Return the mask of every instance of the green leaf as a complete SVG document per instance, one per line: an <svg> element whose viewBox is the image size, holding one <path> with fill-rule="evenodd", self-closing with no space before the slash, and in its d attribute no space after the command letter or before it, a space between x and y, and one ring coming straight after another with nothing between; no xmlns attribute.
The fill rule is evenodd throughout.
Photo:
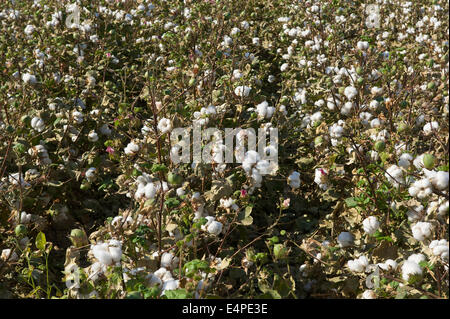
<svg viewBox="0 0 450 319"><path fill-rule="evenodd" d="M46 238L44 233L43 232L39 232L36 238L35 243L36 247L41 251L43 251L45 250L46 242Z"/></svg>
<svg viewBox="0 0 450 319"><path fill-rule="evenodd" d="M350 208L358 206L358 204L354 197L352 197L345 199L345 201L346 205Z"/></svg>
<svg viewBox="0 0 450 319"><path fill-rule="evenodd" d="M189 293L187 290L183 289L178 289L174 290L169 290L165 291L165 295L166 295L168 299L185 299L192 298L192 293Z"/></svg>

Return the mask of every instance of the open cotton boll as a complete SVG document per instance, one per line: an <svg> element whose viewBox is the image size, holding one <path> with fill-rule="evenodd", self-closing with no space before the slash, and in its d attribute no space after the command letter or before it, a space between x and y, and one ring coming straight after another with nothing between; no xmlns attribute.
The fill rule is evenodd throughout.
<svg viewBox="0 0 450 319"><path fill-rule="evenodd" d="M408 190L409 194L414 197L416 197L420 199L424 199L426 198L433 193L432 186L431 182L426 178L422 179L414 182L410 188Z"/></svg>
<svg viewBox="0 0 450 319"><path fill-rule="evenodd" d="M179 280L175 280L173 279L164 282L161 291L162 289L161 295L165 295L165 292L169 290L174 290L179 288Z"/></svg>
<svg viewBox="0 0 450 319"><path fill-rule="evenodd" d="M147 199L151 199L155 197L156 193L156 188L153 183L147 183L144 188L144 194Z"/></svg>
<svg viewBox="0 0 450 319"><path fill-rule="evenodd" d="M22 81L26 84L33 84L37 83L37 81L36 76L29 73L25 73L23 74L22 75Z"/></svg>
<svg viewBox="0 0 450 319"><path fill-rule="evenodd" d="M17 261L19 257L15 251L13 253L12 249L3 249L1 255L1 259L6 262L7 261L13 262Z"/></svg>
<svg viewBox="0 0 450 319"><path fill-rule="evenodd" d="M314 181L322 190L326 190L328 187L327 183L328 181L328 172L326 169L322 168L316 168L315 171L315 177Z"/></svg>
<svg viewBox="0 0 450 319"><path fill-rule="evenodd" d="M385 176L387 179L394 187L399 188L400 184L404 183L404 179L403 172L401 168L395 165L391 165L386 171Z"/></svg>
<svg viewBox="0 0 450 319"><path fill-rule="evenodd" d="M300 187L300 182L301 184L300 177L300 173L296 171L295 171L291 173L288 178L288 183L291 188L295 189L299 187Z"/></svg>
<svg viewBox="0 0 450 319"><path fill-rule="evenodd" d="M90 131L88 135L88 140L91 142L97 142L99 138L97 133L94 131Z"/></svg>
<svg viewBox="0 0 450 319"><path fill-rule="evenodd" d="M354 238L352 234L348 232L341 232L338 237L337 240L341 248L349 247L349 246L353 245L354 241Z"/></svg>
<svg viewBox="0 0 450 319"><path fill-rule="evenodd" d="M357 259L356 259L348 261L347 265L349 269L353 272L364 272L369 264L369 262L366 256L361 256Z"/></svg>
<svg viewBox="0 0 450 319"><path fill-rule="evenodd" d="M353 108L353 103L351 102L346 102L342 108L341 109L341 114L346 115L346 116L350 115Z"/></svg>
<svg viewBox="0 0 450 319"><path fill-rule="evenodd" d="M427 222L417 222L416 224L411 227L412 232L415 239L419 241L422 241L431 236L431 232L433 228L432 224Z"/></svg>
<svg viewBox="0 0 450 319"><path fill-rule="evenodd" d="M357 48L360 50L367 50L369 47L369 43L366 41L358 41L357 44Z"/></svg>
<svg viewBox="0 0 450 319"><path fill-rule="evenodd" d="M379 228L380 224L377 218L373 216L370 216L363 220L363 228L366 233L370 235L374 234Z"/></svg>
<svg viewBox="0 0 450 319"><path fill-rule="evenodd" d="M403 168L406 169L408 169L410 166L413 159L412 155L408 153L403 153L399 158L398 165Z"/></svg>
<svg viewBox="0 0 450 319"><path fill-rule="evenodd" d="M95 181L96 177L96 169L95 167L91 167L85 172L85 176L88 181L91 182Z"/></svg>
<svg viewBox="0 0 450 319"><path fill-rule="evenodd" d="M211 222L207 228L207 230L210 234L218 236L222 231L223 227L223 224L215 220Z"/></svg>
<svg viewBox="0 0 450 319"><path fill-rule="evenodd" d="M258 115L258 119L263 119L265 118L267 113L268 103L267 101L263 101L263 102L257 105L256 107L256 111Z"/></svg>
<svg viewBox="0 0 450 319"><path fill-rule="evenodd" d="M109 254L108 244L106 243L102 243L91 246L91 249L94 256L101 264L106 265L112 265L113 261L113 259L110 253Z"/></svg>
<svg viewBox="0 0 450 319"><path fill-rule="evenodd" d="M434 121L432 122L426 123L423 127L423 131L425 135L430 135L434 129L435 132L436 131L439 129L439 125L438 122Z"/></svg>
<svg viewBox="0 0 450 319"><path fill-rule="evenodd" d="M31 121L31 127L35 130L39 132L42 132L45 128L45 124L43 120L41 118L37 117L33 117Z"/></svg>
<svg viewBox="0 0 450 319"><path fill-rule="evenodd" d="M246 86L239 86L237 87L236 88L234 92L235 94L236 95L240 97L248 97L250 93L251 89L250 87Z"/></svg>
<svg viewBox="0 0 450 319"><path fill-rule="evenodd" d="M168 269L172 269L176 267L179 261L179 258L175 256L171 253L170 252L166 252L162 254L161 259L161 266L166 268Z"/></svg>
<svg viewBox="0 0 450 319"><path fill-rule="evenodd" d="M419 264L413 261L407 260L403 263L402 268L402 277L405 281L409 281L413 277L422 275L422 269L419 265Z"/></svg>
<svg viewBox="0 0 450 319"><path fill-rule="evenodd" d="M131 142L125 147L124 151L126 155L135 155L139 150L139 145L133 142Z"/></svg>
<svg viewBox="0 0 450 319"><path fill-rule="evenodd" d="M432 252L434 256L440 256L442 260L448 262L449 258L449 244L447 240L445 239L441 239L443 240L434 240L430 243L429 248L432 249Z"/></svg>
<svg viewBox="0 0 450 319"><path fill-rule="evenodd" d="M371 93L374 95L381 95L383 93L383 89L375 86L371 88Z"/></svg>
<svg viewBox="0 0 450 319"><path fill-rule="evenodd" d="M381 263L377 265L383 270L388 271L394 271L396 270L398 266L397 262L391 259L389 259L382 263Z"/></svg>
<svg viewBox="0 0 450 319"><path fill-rule="evenodd" d="M27 25L24 30L24 33L29 36L30 35L35 31L35 29L34 25Z"/></svg>
<svg viewBox="0 0 450 319"><path fill-rule="evenodd" d="M344 90L344 94L347 98L348 100L352 100L357 96L358 92L356 88L352 86L347 86Z"/></svg>
<svg viewBox="0 0 450 319"><path fill-rule="evenodd" d="M159 120L158 125L158 130L163 134L171 131L172 129L172 125L170 120L166 118L163 118Z"/></svg>
<svg viewBox="0 0 450 319"><path fill-rule="evenodd" d="M22 211L20 215L20 223L23 224L27 224L31 222L32 215L30 214L28 214L24 211Z"/></svg>
<svg viewBox="0 0 450 319"><path fill-rule="evenodd" d="M424 168L424 172L427 177L432 184L434 188L438 190L443 191L447 190L449 186L449 172L441 171L433 172L435 171L429 171L425 169Z"/></svg>

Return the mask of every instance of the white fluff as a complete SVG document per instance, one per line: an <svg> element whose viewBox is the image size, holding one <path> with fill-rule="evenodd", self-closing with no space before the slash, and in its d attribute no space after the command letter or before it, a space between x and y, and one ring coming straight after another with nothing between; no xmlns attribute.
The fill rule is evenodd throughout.
<svg viewBox="0 0 450 319"><path fill-rule="evenodd" d="M347 232L341 232L338 237L337 240L340 246L340 247L344 248L353 245L354 239L353 235L351 233Z"/></svg>
<svg viewBox="0 0 450 319"><path fill-rule="evenodd" d="M124 150L125 154L130 155L135 155L139 150L139 145L133 142L130 142L125 148Z"/></svg>
<svg viewBox="0 0 450 319"><path fill-rule="evenodd" d="M347 98L348 100L352 100L357 96L358 92L356 88L352 86L347 86L344 90L344 94Z"/></svg>
<svg viewBox="0 0 450 319"><path fill-rule="evenodd" d="M408 260L404 262L402 266L402 277L405 281L409 281L410 277L415 275L420 276L422 275L422 270L420 266L416 263Z"/></svg>
<svg viewBox="0 0 450 319"><path fill-rule="evenodd" d="M351 271L356 272L364 272L369 264L369 262L366 256L361 256L357 259L356 259L348 261L347 265Z"/></svg>
<svg viewBox="0 0 450 319"><path fill-rule="evenodd" d="M170 120L166 118L163 118L159 120L158 125L158 130L163 134L171 131L172 129L172 125Z"/></svg>
<svg viewBox="0 0 450 319"><path fill-rule="evenodd" d="M366 233L370 235L374 234L379 228L380 226L380 224L377 218L373 216L370 216L363 220L363 228Z"/></svg>
<svg viewBox="0 0 450 319"><path fill-rule="evenodd" d="M438 256L440 256L442 260L448 262L449 258L449 244L447 240L445 239L441 239L443 240L434 240L430 243L429 248L432 249L433 255Z"/></svg>
<svg viewBox="0 0 450 319"><path fill-rule="evenodd" d="M431 223L425 222L419 222L414 225L411 228L413 235L414 238L419 241L422 241L431 236L431 232L433 228Z"/></svg>

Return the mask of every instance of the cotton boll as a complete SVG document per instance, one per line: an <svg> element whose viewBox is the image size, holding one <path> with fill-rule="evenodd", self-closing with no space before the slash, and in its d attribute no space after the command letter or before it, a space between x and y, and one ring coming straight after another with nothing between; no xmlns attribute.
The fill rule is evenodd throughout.
<svg viewBox="0 0 450 319"><path fill-rule="evenodd" d="M351 102L346 102L342 108L341 109L341 114L346 115L346 116L350 115L353 107L353 103Z"/></svg>
<svg viewBox="0 0 450 319"><path fill-rule="evenodd" d="M139 150L140 149L138 144L134 143L135 142L130 142L124 150L125 154L128 155L135 155Z"/></svg>
<svg viewBox="0 0 450 319"><path fill-rule="evenodd" d="M326 169L322 168L317 168L315 171L315 177L314 181L322 190L326 190L328 187L327 183L328 181L328 172Z"/></svg>
<svg viewBox="0 0 450 319"><path fill-rule="evenodd" d="M383 93L383 89L375 86L371 88L371 93L374 95L381 95Z"/></svg>
<svg viewBox="0 0 450 319"><path fill-rule="evenodd" d="M431 236L431 232L433 228L431 223L425 222L417 222L416 224L411 227L412 233L414 238L419 241L422 241Z"/></svg>
<svg viewBox="0 0 450 319"><path fill-rule="evenodd" d="M438 190L443 191L448 190L449 184L449 172L441 171L439 171L435 173L430 180L431 180L432 185Z"/></svg>
<svg viewBox="0 0 450 319"><path fill-rule="evenodd" d="M1 255L1 259L6 262L7 261L14 262L18 260L19 258L19 257L15 251L13 253L11 249L3 249Z"/></svg>
<svg viewBox="0 0 450 319"><path fill-rule="evenodd" d="M251 89L250 87L246 86L239 86L237 87L236 88L234 92L235 94L236 95L240 97L248 97L250 93Z"/></svg>
<svg viewBox="0 0 450 319"><path fill-rule="evenodd" d="M31 121L31 127L35 130L39 132L42 132L45 128L45 124L43 120L41 118L37 117L33 117Z"/></svg>
<svg viewBox="0 0 450 319"><path fill-rule="evenodd" d="M218 235L222 232L223 224L215 220L211 222L207 228L207 230L209 233L217 236Z"/></svg>
<svg viewBox="0 0 450 319"><path fill-rule="evenodd" d="M147 183L144 188L144 192L145 196L147 199L151 199L155 197L156 193L156 189L153 183Z"/></svg>
<svg viewBox="0 0 450 319"><path fill-rule="evenodd" d="M96 168L94 167L89 168L85 173L85 176L88 181L91 182L95 181L96 177Z"/></svg>
<svg viewBox="0 0 450 319"><path fill-rule="evenodd" d="M170 120L166 118L163 118L159 120L158 125L158 130L163 134L171 131L172 129L172 125Z"/></svg>
<svg viewBox="0 0 450 319"><path fill-rule="evenodd" d="M36 79L35 75L33 75L29 73L23 73L22 76L22 81L26 84L33 84L37 83L37 79Z"/></svg>
<svg viewBox="0 0 450 319"><path fill-rule="evenodd" d="M172 269L176 267L179 261L179 258L175 256L171 253L170 252L166 252L162 254L161 259L161 266L166 268L168 269Z"/></svg>
<svg viewBox="0 0 450 319"><path fill-rule="evenodd" d="M410 167L412 160L413 162L413 156L408 153L403 153L400 157L398 163L399 166L405 169L407 169Z"/></svg>
<svg viewBox="0 0 450 319"><path fill-rule="evenodd" d="M27 214L24 210L22 213L21 211L20 218L20 223L23 224L27 224L31 222L32 215L31 214Z"/></svg>
<svg viewBox="0 0 450 319"><path fill-rule="evenodd" d="M24 33L29 36L30 35L35 31L35 29L34 25L27 25L24 30Z"/></svg>
<svg viewBox="0 0 450 319"><path fill-rule="evenodd" d="M414 197L416 197L420 199L424 199L431 195L433 191L432 190L432 186L429 180L425 178L418 181L414 182L412 186L408 189L410 195Z"/></svg>
<svg viewBox="0 0 450 319"><path fill-rule="evenodd" d="M370 235L374 234L378 229L380 225L380 224L377 218L373 216L368 216L363 222L363 227L365 232Z"/></svg>
<svg viewBox="0 0 450 319"><path fill-rule="evenodd" d="M265 118L267 113L268 103L269 102L265 101L256 106L256 111L258 115L258 119L263 119Z"/></svg>
<svg viewBox="0 0 450 319"><path fill-rule="evenodd" d="M430 243L429 248L432 249L432 252L434 256L440 256L442 260L448 262L449 258L449 244L447 240L445 239L441 239L443 240L434 240Z"/></svg>
<svg viewBox="0 0 450 319"><path fill-rule="evenodd" d="M91 142L97 142L99 138L97 133L94 131L90 131L88 135L88 140Z"/></svg>
<svg viewBox="0 0 450 319"><path fill-rule="evenodd" d="M116 263L119 262L120 262L122 255L122 244L120 241L114 240L110 240L108 245L110 256L111 254L112 261Z"/></svg>
<svg viewBox="0 0 450 319"><path fill-rule="evenodd" d="M402 277L405 281L409 281L414 279L415 278L422 276L422 270L418 263L411 261L408 260L403 263L402 268Z"/></svg>
<svg viewBox="0 0 450 319"><path fill-rule="evenodd" d="M449 201L445 201L447 202L444 202L444 204L440 205L438 210L438 214L441 216L443 216L449 212Z"/></svg>
<svg viewBox="0 0 450 319"><path fill-rule="evenodd" d="M177 196L181 196L185 195L185 190L181 187L176 189Z"/></svg>
<svg viewBox="0 0 450 319"><path fill-rule="evenodd" d="M95 258L102 264L105 265L110 265L113 263L113 259L110 253L109 252L107 243L103 243L95 245L91 248L91 249Z"/></svg>
<svg viewBox="0 0 450 319"><path fill-rule="evenodd" d="M398 266L397 262L391 259L389 259L383 263L377 265L383 270L388 271L394 271L396 270Z"/></svg>
<svg viewBox="0 0 450 319"><path fill-rule="evenodd" d="M164 282L161 291L162 289L161 295L165 295L165 291L178 289L179 287L179 280L175 280L173 279Z"/></svg>
<svg viewBox="0 0 450 319"><path fill-rule="evenodd" d="M352 100L357 96L358 92L356 88L352 86L347 86L344 90L344 94L347 98L348 100Z"/></svg>
<svg viewBox="0 0 450 319"><path fill-rule="evenodd" d="M153 273L153 275L161 279L165 276L166 276L167 273L171 273L164 267L161 267ZM158 253L159 252L156 252L156 256L153 257L157 257Z"/></svg>
<svg viewBox="0 0 450 319"><path fill-rule="evenodd" d="M299 173L295 171L291 173L288 178L288 183L291 188L295 189L299 187L300 187L300 173Z"/></svg>
<svg viewBox="0 0 450 319"><path fill-rule="evenodd" d="M413 262L417 264L421 263L421 262L426 260L426 259L425 255L418 253L420 254L413 254L409 256L407 260L411 262Z"/></svg>
<svg viewBox="0 0 450 319"><path fill-rule="evenodd" d="M425 135L429 135L433 132L431 131L437 131L439 129L439 125L438 122L434 121L432 122L424 124L423 131Z"/></svg>
<svg viewBox="0 0 450 319"><path fill-rule="evenodd" d="M357 259L348 261L347 265L352 272L364 272L369 264L367 257L363 256L361 256Z"/></svg>
<svg viewBox="0 0 450 319"><path fill-rule="evenodd" d="M281 72L287 71L286 70L289 68L289 64L287 63L283 63L280 68Z"/></svg>
<svg viewBox="0 0 450 319"><path fill-rule="evenodd" d="M340 247L344 248L353 245L354 239L353 235L351 233L347 232L341 232L338 237L337 240L340 246Z"/></svg>
<svg viewBox="0 0 450 319"><path fill-rule="evenodd" d="M401 168L395 165L391 165L386 171L385 176L390 183L396 188L399 188L400 185L404 183L404 179L403 172Z"/></svg>

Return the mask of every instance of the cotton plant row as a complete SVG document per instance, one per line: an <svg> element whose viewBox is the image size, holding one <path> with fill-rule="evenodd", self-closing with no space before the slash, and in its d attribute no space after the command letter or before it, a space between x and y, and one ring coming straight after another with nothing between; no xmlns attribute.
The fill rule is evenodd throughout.
<svg viewBox="0 0 450 319"><path fill-rule="evenodd" d="M0 212L6 217L0 220L2 255L0 290L13 279L17 266L24 270L11 295L18 296L77 298L155 298L262 297L280 298L325 296L359 298L448 298L448 214L449 210L448 133L448 2L374 1L378 9L371 18L363 3L351 8L343 1L162 1L35 1L29 7L17 1L2 3L0 10L2 56L0 130ZM268 143L263 151L279 158L276 164L244 146L257 136L251 131L237 133L231 150L217 133L200 142L173 143L179 128L201 129L250 128L262 131L267 139L275 129L279 132L278 145ZM191 147L205 148L210 141L212 163L174 163L171 159ZM34 253L43 265L53 261L65 266L49 276L53 283L44 282L46 267L38 273L29 265ZM65 250L65 259L58 258L53 247ZM235 156L234 164L223 161L230 151Z"/></svg>

